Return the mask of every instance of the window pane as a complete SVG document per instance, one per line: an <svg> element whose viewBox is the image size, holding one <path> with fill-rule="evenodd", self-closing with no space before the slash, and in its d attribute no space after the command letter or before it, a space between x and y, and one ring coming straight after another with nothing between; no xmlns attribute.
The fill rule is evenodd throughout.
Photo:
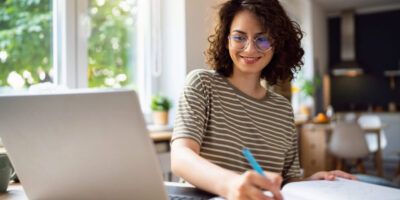
<svg viewBox="0 0 400 200"><path fill-rule="evenodd" d="M89 66L89 87L113 87L117 88L126 86L135 87L134 73L136 64L135 60L136 16L136 1L128 0L90 0L89 12L91 28L91 32L88 45L89 58L88 62Z"/></svg>
<svg viewBox="0 0 400 200"><path fill-rule="evenodd" d="M51 49L52 41L52 9L51 0L0 0L0 87L25 88L37 83L48 82L52 82L52 53Z"/></svg>

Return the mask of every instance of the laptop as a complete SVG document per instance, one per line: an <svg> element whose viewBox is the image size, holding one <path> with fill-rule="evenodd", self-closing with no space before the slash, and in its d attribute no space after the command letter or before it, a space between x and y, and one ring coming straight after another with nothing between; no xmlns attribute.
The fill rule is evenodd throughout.
<svg viewBox="0 0 400 200"><path fill-rule="evenodd" d="M39 94L24 94L0 95L0 136L3 142L20 180L29 199L138 199L161 200L168 199L168 194L163 182L161 171L152 140L149 136L136 93L130 90L71 90L60 92L46 92ZM210 194L190 191L187 193L198 194L200 198L212 198ZM176 188L168 188L169 192L180 193Z"/></svg>

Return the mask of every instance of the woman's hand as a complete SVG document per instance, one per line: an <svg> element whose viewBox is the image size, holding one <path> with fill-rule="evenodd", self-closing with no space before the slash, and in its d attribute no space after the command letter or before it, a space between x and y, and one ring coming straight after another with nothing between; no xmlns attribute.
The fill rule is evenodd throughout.
<svg viewBox="0 0 400 200"><path fill-rule="evenodd" d="M266 177L263 176L252 170L244 173L236 177L228 183L227 193L226 198L229 200L283 200L280 190L282 182L282 177L278 173L265 172ZM273 195L273 197L267 196L263 194L263 190L269 190Z"/></svg>
<svg viewBox="0 0 400 200"><path fill-rule="evenodd" d="M332 171L321 171L314 174L307 179L310 180L333 180L337 177L353 180L356 180L357 178L355 176L348 173L344 172L340 170L336 170Z"/></svg>

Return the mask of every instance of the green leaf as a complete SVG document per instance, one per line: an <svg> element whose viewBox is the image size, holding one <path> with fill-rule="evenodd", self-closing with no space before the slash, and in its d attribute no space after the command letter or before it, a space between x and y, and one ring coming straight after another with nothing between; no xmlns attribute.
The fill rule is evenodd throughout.
<svg viewBox="0 0 400 200"><path fill-rule="evenodd" d="M154 111L168 111L172 106L172 104L168 98L164 96L160 95L155 95L157 96L153 96L151 100L151 109Z"/></svg>

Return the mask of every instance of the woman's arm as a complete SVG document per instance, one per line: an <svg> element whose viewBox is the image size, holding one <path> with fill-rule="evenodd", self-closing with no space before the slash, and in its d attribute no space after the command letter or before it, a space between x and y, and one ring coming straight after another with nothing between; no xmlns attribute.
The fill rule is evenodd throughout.
<svg viewBox="0 0 400 200"><path fill-rule="evenodd" d="M282 199L280 191L280 187L282 180L281 175L274 173L267 173L268 178L267 178L258 174L254 171L248 171L242 174L236 173L230 170L225 169L214 164L199 155L200 149L200 145L192 139L186 138L178 138L171 143L171 166L173 173L199 188L224 197L228 199ZM263 194L261 189L272 191L274 198L267 197Z"/></svg>

